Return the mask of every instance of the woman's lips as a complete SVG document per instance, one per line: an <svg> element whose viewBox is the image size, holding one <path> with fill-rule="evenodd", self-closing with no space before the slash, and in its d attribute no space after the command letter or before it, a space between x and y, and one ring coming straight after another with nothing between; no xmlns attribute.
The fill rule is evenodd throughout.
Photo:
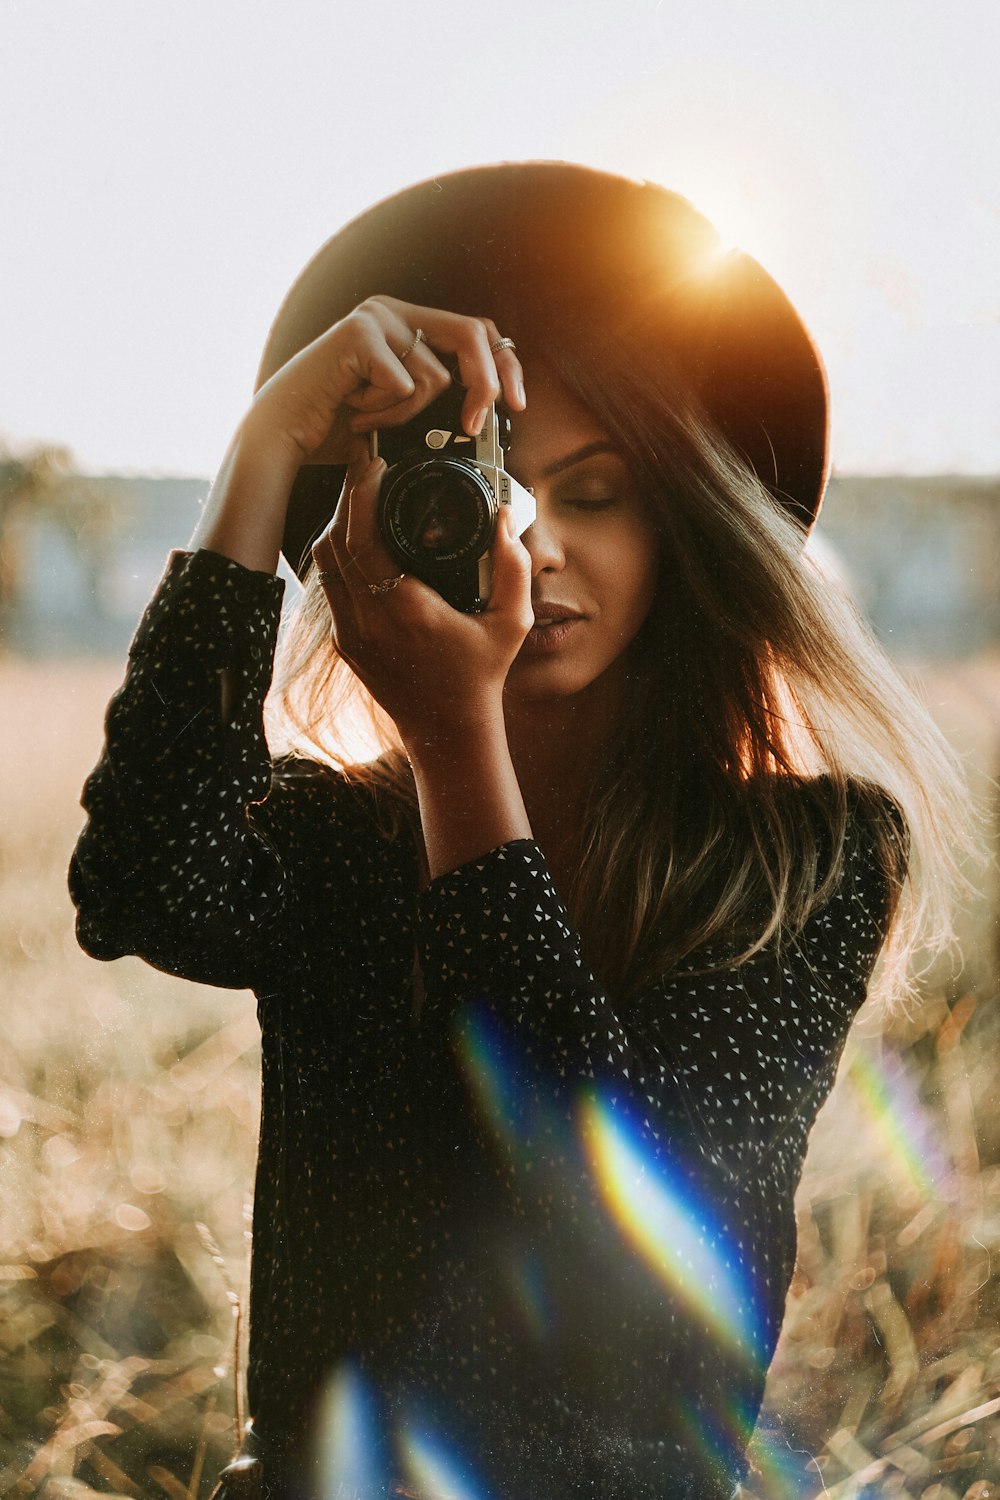
<svg viewBox="0 0 1000 1500"><path fill-rule="evenodd" d="M523 655L543 655L559 651L581 623L584 617L567 607L550 604L536 604L534 608L535 623L528 633L521 648Z"/></svg>

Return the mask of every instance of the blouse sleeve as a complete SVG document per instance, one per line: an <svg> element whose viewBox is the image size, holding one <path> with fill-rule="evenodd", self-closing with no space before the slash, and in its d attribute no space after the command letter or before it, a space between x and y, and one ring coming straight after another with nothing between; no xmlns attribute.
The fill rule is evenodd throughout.
<svg viewBox="0 0 1000 1500"><path fill-rule="evenodd" d="M77 934L83 947L96 958L111 959L133 952L166 971L219 985L241 988L251 982L259 939L283 901L285 881L281 860L253 821L253 809L269 795L271 764L263 732L262 706L270 681L284 583L270 575L251 571L218 554L175 552L133 639L125 681L111 701L106 718L106 742L100 761L86 783L81 802L89 817L70 864L70 890L78 910ZM230 701L228 717L222 712L222 673L227 675Z"/></svg>
<svg viewBox="0 0 1000 1500"><path fill-rule="evenodd" d="M440 1019L455 1019L469 1003L484 1006L520 1031L528 1051L558 1079L581 1078L620 1083L628 1077L633 1089L650 1081L645 1072L685 1074L685 1055L714 1056L711 1043L718 1043L716 1061L752 1065L755 1055L805 1062L838 1050L865 991L887 927L889 891L876 861L869 822L856 809L847 829L841 880L831 899L815 911L798 937L779 949L770 946L733 968L722 946L703 951L665 975L623 1006L613 1004L583 959L581 942L535 843L525 840L511 842L433 882L419 902L428 1004Z"/></svg>
<svg viewBox="0 0 1000 1500"><path fill-rule="evenodd" d="M589 1369L595 1412L618 1406L630 1431L654 1430L668 1392L691 1391L716 1415L728 1393L743 1392L751 1425L780 1326L795 1254L794 1196L812 1123L832 1084L851 1020L861 1003L886 928L889 902L869 823L860 812L849 825L841 883L795 941L735 964L723 950L699 952L626 1002L613 1002L587 966L576 931L535 843L514 841L434 881L420 899L426 1024L438 1026L457 1057L481 1132L497 1164L497 1191L511 1195L537 1253L533 1274L545 1279L560 1368ZM622 1329L642 1353L622 1364ZM617 1392L612 1373L627 1368ZM734 1456L749 1433L733 1437Z"/></svg>

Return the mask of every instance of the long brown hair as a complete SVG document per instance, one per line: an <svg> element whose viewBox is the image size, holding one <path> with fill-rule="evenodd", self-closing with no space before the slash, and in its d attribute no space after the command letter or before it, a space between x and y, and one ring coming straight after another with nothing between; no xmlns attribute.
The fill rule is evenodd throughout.
<svg viewBox="0 0 1000 1500"><path fill-rule="evenodd" d="M880 970L880 993L902 996L915 950L936 951L949 942L952 892L961 880L953 850L971 842L968 803L954 755L840 588L811 560L800 525L708 422L694 397L674 378L653 318L609 329L564 308L516 332L522 350L539 352L598 419L625 456L655 520L661 545L660 582L652 610L635 644L629 725L593 778L579 844L575 887L566 893L592 966L613 991L623 995L711 942L734 964L769 942L790 940L838 882L847 820L859 799L872 828L876 857L888 880L894 920ZM397 831L416 816L412 778L394 728L331 648L325 600L312 579L284 648L277 693L291 744L384 792ZM344 746L361 715L377 758L359 762Z"/></svg>

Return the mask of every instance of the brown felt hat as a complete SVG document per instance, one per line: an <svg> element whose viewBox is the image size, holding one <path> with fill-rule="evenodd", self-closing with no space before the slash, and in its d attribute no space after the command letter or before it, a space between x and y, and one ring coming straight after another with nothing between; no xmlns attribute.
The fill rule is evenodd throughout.
<svg viewBox="0 0 1000 1500"><path fill-rule="evenodd" d="M746 459L764 484L807 529L819 510L827 475L828 398L825 375L818 352L788 298L755 259L741 252L720 253L716 231L684 198L657 186L562 162L526 162L465 169L412 186L366 210L327 241L297 278L271 326L258 375L258 387L291 357L367 297L381 292L412 303L493 318L503 334L528 341L534 317L557 306L593 320L620 315L620 327L634 327L645 342L661 339L666 360L729 442ZM293 492L283 544L284 554L296 571L304 571L311 543L331 517L330 486L300 485Z"/></svg>

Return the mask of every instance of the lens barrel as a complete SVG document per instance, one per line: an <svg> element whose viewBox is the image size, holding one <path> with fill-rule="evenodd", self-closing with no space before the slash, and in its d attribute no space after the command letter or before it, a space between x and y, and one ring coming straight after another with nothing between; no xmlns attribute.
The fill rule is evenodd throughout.
<svg viewBox="0 0 1000 1500"><path fill-rule="evenodd" d="M448 574L477 561L490 548L495 532L498 503L489 484L474 466L460 460L441 458L396 465L386 476L380 493L379 530L390 552L402 567L431 583Z"/></svg>

